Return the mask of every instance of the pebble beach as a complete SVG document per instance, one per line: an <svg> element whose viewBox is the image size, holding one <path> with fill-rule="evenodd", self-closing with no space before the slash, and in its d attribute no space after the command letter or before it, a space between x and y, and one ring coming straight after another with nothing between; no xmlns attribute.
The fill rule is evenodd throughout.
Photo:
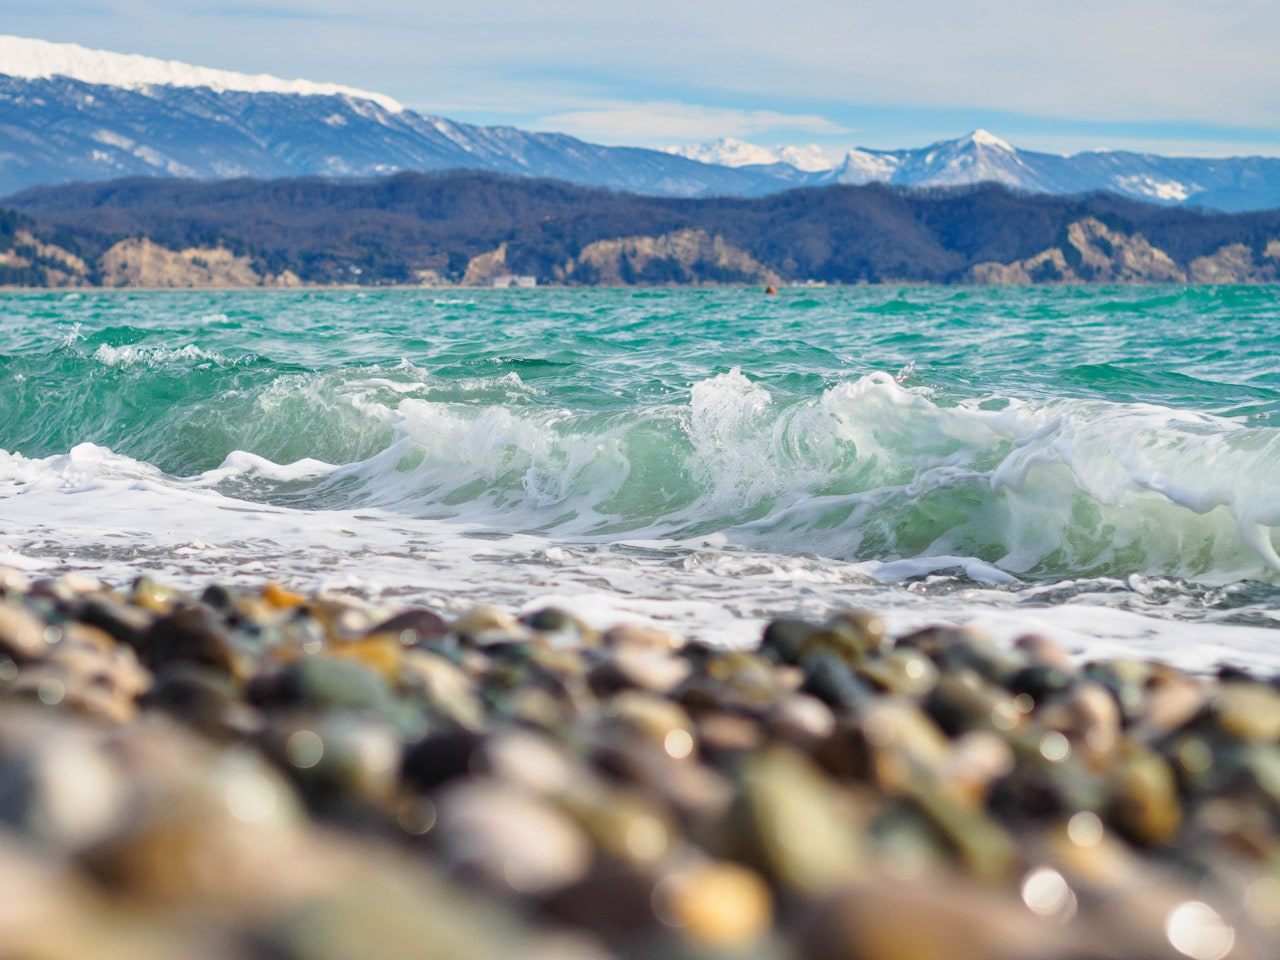
<svg viewBox="0 0 1280 960"><path fill-rule="evenodd" d="M5 956L172 958L793 958L797 960L1267 960L1280 935L1280 680L1232 668L1193 675L1148 659L1075 659L1036 633L1005 646L945 623L892 636L875 612L841 608L821 620L776 619L736 649L631 623L597 629L552 606L521 615L480 603L456 615L265 582L185 591L147 577L112 585L78 573L41 578L0 570L0 939Z"/></svg>

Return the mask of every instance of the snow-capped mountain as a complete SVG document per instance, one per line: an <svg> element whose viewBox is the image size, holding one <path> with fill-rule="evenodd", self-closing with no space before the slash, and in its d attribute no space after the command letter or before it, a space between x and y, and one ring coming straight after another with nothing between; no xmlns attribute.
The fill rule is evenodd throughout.
<svg viewBox="0 0 1280 960"><path fill-rule="evenodd" d="M805 173L818 173L832 170L835 164L818 145L763 147L732 138L722 138L707 143L663 148L665 152L704 163L736 168L748 166L767 166L783 164Z"/></svg>
<svg viewBox="0 0 1280 960"><path fill-rule="evenodd" d="M0 73L33 81L62 77L93 84L138 90L153 86L196 88L206 87L217 93L228 91L325 96L343 95L374 102L393 113L403 112L405 108L391 97L335 84L283 79L268 75L249 75L142 56L87 49L78 45L0 35Z"/></svg>
<svg viewBox="0 0 1280 960"><path fill-rule="evenodd" d="M0 196L34 185L146 175L203 178L378 175L401 170L483 169L661 195L757 195L775 191L786 184L767 174L704 164L654 150L594 145L565 135L527 132L508 127L480 127L420 114L383 95L335 85L233 73L144 57L91 50L75 45L0 36Z"/></svg>
<svg viewBox="0 0 1280 960"><path fill-rule="evenodd" d="M834 163L816 146L761 147L734 139L664 151L592 144L565 135L470 125L419 113L384 95L333 84L236 73L40 40L0 36L0 196L36 185L154 175L199 178L378 175L403 170L481 169L666 196L763 195L796 186L882 183L918 187L951 186L993 181L1024 191L1066 194L1108 190L1146 201L1240 210L1280 207L1280 159L1256 157L1219 159L1175 158L1124 152L1083 153L1068 157L1020 150L984 130L922 148L890 151L857 148Z"/></svg>
<svg viewBox="0 0 1280 960"><path fill-rule="evenodd" d="M855 148L828 170L805 168L789 162L786 148L763 148L740 141L718 141L681 149L681 154L806 185L883 183L913 187L940 187L995 182L1032 193L1068 194L1108 191L1145 201L1168 204L1189 204L1228 210L1280 208L1280 158L1253 157L1216 159L1167 157L1119 151L1096 151L1067 156L1020 150L983 129L962 138L938 142L922 148L889 151ZM759 162L740 162L759 155Z"/></svg>

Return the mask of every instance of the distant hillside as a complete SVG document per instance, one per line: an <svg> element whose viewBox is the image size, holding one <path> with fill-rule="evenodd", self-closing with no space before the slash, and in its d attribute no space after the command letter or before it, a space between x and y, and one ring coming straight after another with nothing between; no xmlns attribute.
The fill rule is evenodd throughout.
<svg viewBox="0 0 1280 960"><path fill-rule="evenodd" d="M30 221L14 217L6 235L0 223L1 282L184 286L322 283L488 283L505 274L535 275L540 283L856 282L1250 282L1275 280L1280 266L1280 211L1229 215L1147 205L1109 195L1066 197L1020 195L995 185L911 192L880 185L805 188L760 198L671 199L658 198L478 172L403 174L372 180L287 179L204 182L153 178L36 188L3 201Z"/></svg>

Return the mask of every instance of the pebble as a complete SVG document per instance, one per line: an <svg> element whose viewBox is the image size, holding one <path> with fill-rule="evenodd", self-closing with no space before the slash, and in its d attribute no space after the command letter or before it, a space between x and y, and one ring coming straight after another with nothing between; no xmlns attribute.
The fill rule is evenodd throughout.
<svg viewBox="0 0 1280 960"><path fill-rule="evenodd" d="M559 607L535 608L519 616L481 604L452 619L425 608L398 610L277 582L182 591L144 575L123 591L81 575L36 581L0 568L0 940L19 956L389 958L422 953L457 957L851 960L1129 960L1133 957L1271 960L1280 919L1280 688L1237 668L1205 678L1130 658L1078 664L1045 636L1027 635L1008 648L947 624L893 637L873 611L771 620L755 647L723 648L632 622L598 631Z"/></svg>

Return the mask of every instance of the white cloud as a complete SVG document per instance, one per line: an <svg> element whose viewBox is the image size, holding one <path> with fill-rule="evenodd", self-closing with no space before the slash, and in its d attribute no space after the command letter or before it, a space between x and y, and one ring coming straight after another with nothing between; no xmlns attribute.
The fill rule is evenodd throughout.
<svg viewBox="0 0 1280 960"><path fill-rule="evenodd" d="M618 102L602 103L545 116L538 121L537 127L568 133L595 142L627 144L646 144L704 140L721 137L748 137L761 134L820 135L824 136L847 134L851 131L819 115L813 114L795 115L772 111L710 107L669 101L637 103Z"/></svg>
<svg viewBox="0 0 1280 960"><path fill-rule="evenodd" d="M563 126L590 138L652 142L792 132L809 139L824 136L840 124L865 127L868 141L882 141L859 109L867 106L961 116L974 111L1112 125L1165 123L1225 128L1216 138L1280 136L1280 5L1270 0L983 0L979 3L930 0L794 0L784 9L773 0L647 0L642 4L609 4L594 0L489 0L483 5L393 0L266 0L50 0L42 5L20 0L4 25L7 32L172 58L213 67L333 82L384 92L416 108L458 117ZM976 125L953 118L947 130L923 127L916 136L893 127L894 144L924 141Z"/></svg>

